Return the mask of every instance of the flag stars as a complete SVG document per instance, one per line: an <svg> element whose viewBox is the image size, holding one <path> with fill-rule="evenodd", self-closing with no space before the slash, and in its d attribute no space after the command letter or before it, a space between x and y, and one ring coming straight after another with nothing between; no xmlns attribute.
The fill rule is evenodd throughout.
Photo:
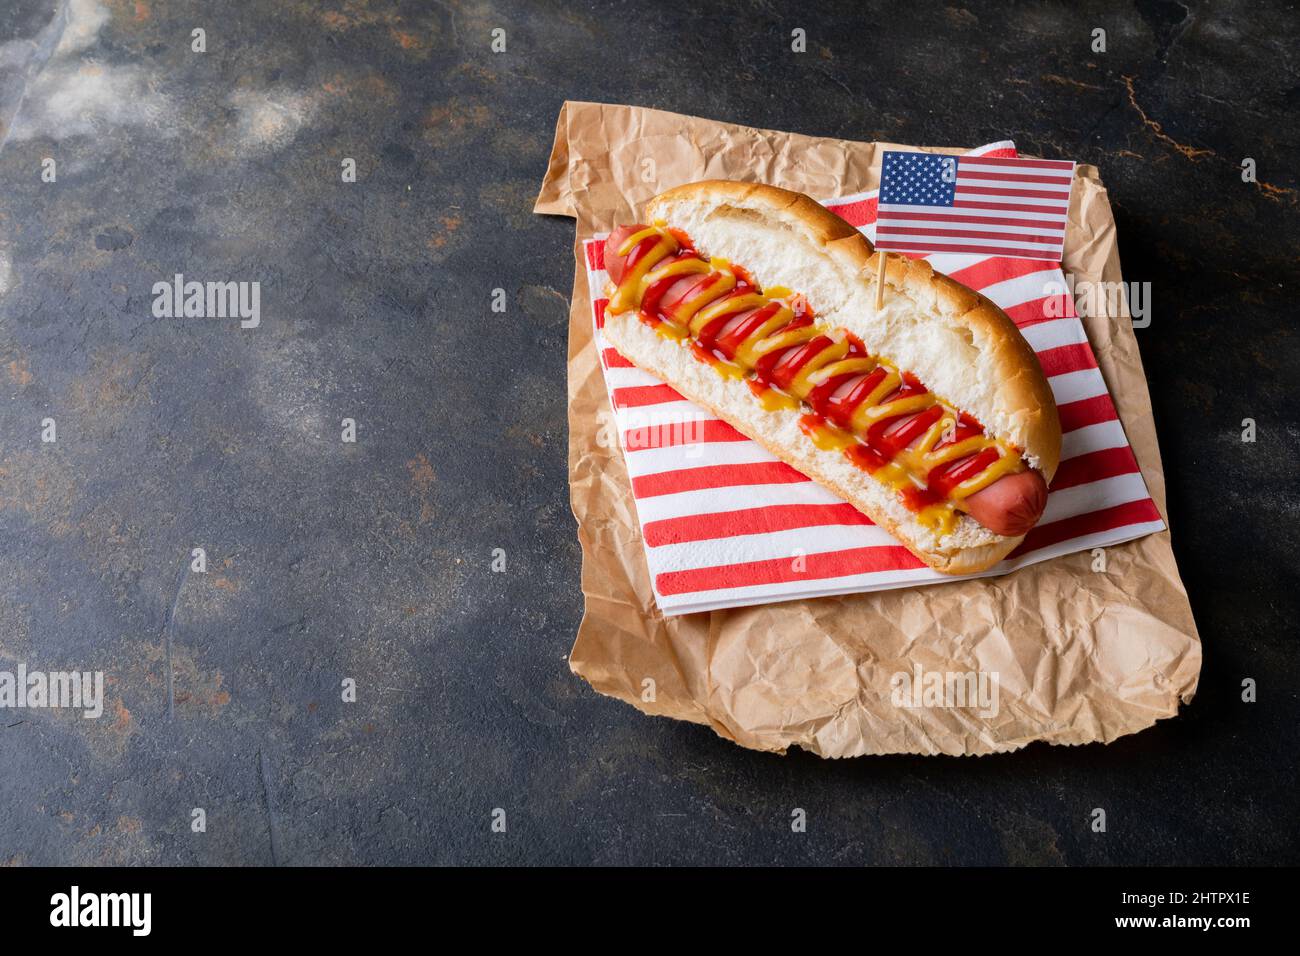
<svg viewBox="0 0 1300 956"><path fill-rule="evenodd" d="M944 181L944 173L952 161L951 157L919 153L900 153L888 152L884 155L881 194L881 202L905 205L936 206L952 206L955 198L955 183Z"/></svg>

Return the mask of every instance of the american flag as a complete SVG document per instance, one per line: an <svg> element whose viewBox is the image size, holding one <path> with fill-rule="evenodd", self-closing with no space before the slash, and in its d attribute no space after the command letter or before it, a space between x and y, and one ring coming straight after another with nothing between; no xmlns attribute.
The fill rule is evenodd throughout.
<svg viewBox="0 0 1300 956"><path fill-rule="evenodd" d="M864 515L646 372L637 369L604 341L604 236L598 235L583 243L599 357L628 471L650 577L659 609L666 615L950 581L955 578L932 571ZM1165 528L1148 492L1058 264L1021 258L950 253L926 257L934 268L989 297L1012 318L1037 354L1058 403L1064 436L1061 461L1043 517L1015 552L984 575L998 575L1057 556L1115 545ZM821 201L871 238L877 219L878 194L871 192ZM1014 144L1002 141L972 152L985 158L1015 157Z"/></svg>
<svg viewBox="0 0 1300 956"><path fill-rule="evenodd" d="M876 246L882 249L915 253L955 253L1014 257L1055 261L1061 261L1074 162L982 156L950 156L926 153L886 151L883 156Z"/></svg>

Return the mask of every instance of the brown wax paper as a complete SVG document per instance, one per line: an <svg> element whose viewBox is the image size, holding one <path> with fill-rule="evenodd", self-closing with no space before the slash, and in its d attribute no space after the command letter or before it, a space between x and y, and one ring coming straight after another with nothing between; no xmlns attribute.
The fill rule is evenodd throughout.
<svg viewBox="0 0 1300 956"><path fill-rule="evenodd" d="M720 735L749 748L782 752L793 744L828 758L887 753L983 754L1017 749L1036 739L1066 745L1110 741L1172 715L1195 694L1201 661L1199 638L1166 531L1106 549L1100 557L1086 551L1039 563L1000 577L663 618L656 609L622 453L598 437L599 417L611 412L595 346L581 241L636 219L644 201L672 186L710 177L760 181L826 198L877 188L880 150L912 147L809 137L628 106L567 101L560 112L552 154L534 211L576 218L568 367L570 492L582 548L585 611L570 658L571 669L598 690L652 714L709 724ZM1127 311L1107 315L1102 301L1100 313L1082 320L1152 498L1168 526L1162 469L1141 359ZM1063 270L1081 281L1122 281L1114 221L1096 167L1078 166L1071 204ZM896 674L997 674L997 707L911 706L895 697Z"/></svg>

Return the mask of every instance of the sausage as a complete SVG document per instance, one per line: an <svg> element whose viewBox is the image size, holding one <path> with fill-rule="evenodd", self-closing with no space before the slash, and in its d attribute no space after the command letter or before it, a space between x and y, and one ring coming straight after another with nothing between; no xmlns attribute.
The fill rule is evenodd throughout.
<svg viewBox="0 0 1300 956"><path fill-rule="evenodd" d="M1047 498L1047 486L1040 474L1032 469L1004 476L964 500L964 505L969 515L990 531L1003 536L1017 536L1025 534L1036 524L1045 507ZM885 431L887 436L906 426L914 416L906 416L899 419ZM908 447L917 446L924 436L919 436Z"/></svg>
<svg viewBox="0 0 1300 956"><path fill-rule="evenodd" d="M628 237L648 227L638 224L619 227L607 238L604 251L604 263L606 273L615 285L619 285L625 273L626 263L631 254L631 249L627 256L620 255L619 250ZM689 299L691 292L705 280L706 276L696 273L683 276L669 285L658 298L658 310L676 320L680 319L676 310Z"/></svg>
<svg viewBox="0 0 1300 956"><path fill-rule="evenodd" d="M621 245L632 235L648 227L640 223L628 226L620 226L611 233L606 241L604 252L605 269L611 281L616 285L620 284L623 276L623 267L627 257L618 255Z"/></svg>
<svg viewBox="0 0 1300 956"><path fill-rule="evenodd" d="M1005 476L966 498L963 503L970 516L989 530L1003 536L1018 536L1027 533L1037 522L1045 507L1047 499L1047 486L1040 474L1032 469Z"/></svg>

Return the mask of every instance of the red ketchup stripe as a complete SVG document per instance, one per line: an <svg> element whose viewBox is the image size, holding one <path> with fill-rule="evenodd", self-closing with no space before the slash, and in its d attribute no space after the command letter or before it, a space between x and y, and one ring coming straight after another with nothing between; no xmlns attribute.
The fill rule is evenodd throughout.
<svg viewBox="0 0 1300 956"><path fill-rule="evenodd" d="M1068 540L1132 525L1162 520L1152 500L1147 498L1037 526L1031 530L1022 543L1009 557L1013 559L1033 551Z"/></svg>
<svg viewBox="0 0 1300 956"><path fill-rule="evenodd" d="M635 367L633 363L624 357L613 348L605 348L602 353L602 358L606 368L631 368Z"/></svg>
<svg viewBox="0 0 1300 956"><path fill-rule="evenodd" d="M1047 321L1054 321L1061 318L1076 318L1073 302L1067 294L1062 294L1050 296L1006 308L1003 310L1019 328L1023 329Z"/></svg>
<svg viewBox="0 0 1300 956"><path fill-rule="evenodd" d="M669 385L632 386L614 389L612 396L612 403L617 408L639 407L683 400L682 396Z"/></svg>
<svg viewBox="0 0 1300 956"><path fill-rule="evenodd" d="M747 437L725 422L717 420L693 420L669 422L626 430L622 435L622 444L625 451L632 452L650 449L702 443L749 441Z"/></svg>
<svg viewBox="0 0 1300 956"><path fill-rule="evenodd" d="M1049 349L1036 353L1045 377L1049 377L1098 367L1090 347L1086 344L1078 343Z"/></svg>
<svg viewBox="0 0 1300 956"><path fill-rule="evenodd" d="M878 217L878 196L843 205L826 207L850 224L858 228L876 221Z"/></svg>
<svg viewBox="0 0 1300 956"><path fill-rule="evenodd" d="M873 524L869 518L847 503L829 505L776 505L719 513L694 515L648 522L644 529L645 542L652 547L713 539L723 539L741 535L759 534L811 527Z"/></svg>
<svg viewBox="0 0 1300 956"><path fill-rule="evenodd" d="M1058 406L1062 432L1067 433L1086 426L1117 419L1117 413L1107 393Z"/></svg>
<svg viewBox="0 0 1300 956"><path fill-rule="evenodd" d="M634 495L641 498L712 488L765 484L784 484L806 482L811 480L783 462L760 462L761 463L715 465L669 471L634 478L632 484Z"/></svg>
<svg viewBox="0 0 1300 956"><path fill-rule="evenodd" d="M917 569L926 566L904 547L887 545L843 550L803 556L799 561L800 570L796 570L796 556L664 573L656 576L656 586L660 594L666 595L800 581L812 581L867 573Z"/></svg>
<svg viewBox="0 0 1300 956"><path fill-rule="evenodd" d="M1140 471L1131 447L1123 446L1090 452L1070 459L1060 464L1049 489L1055 491Z"/></svg>

